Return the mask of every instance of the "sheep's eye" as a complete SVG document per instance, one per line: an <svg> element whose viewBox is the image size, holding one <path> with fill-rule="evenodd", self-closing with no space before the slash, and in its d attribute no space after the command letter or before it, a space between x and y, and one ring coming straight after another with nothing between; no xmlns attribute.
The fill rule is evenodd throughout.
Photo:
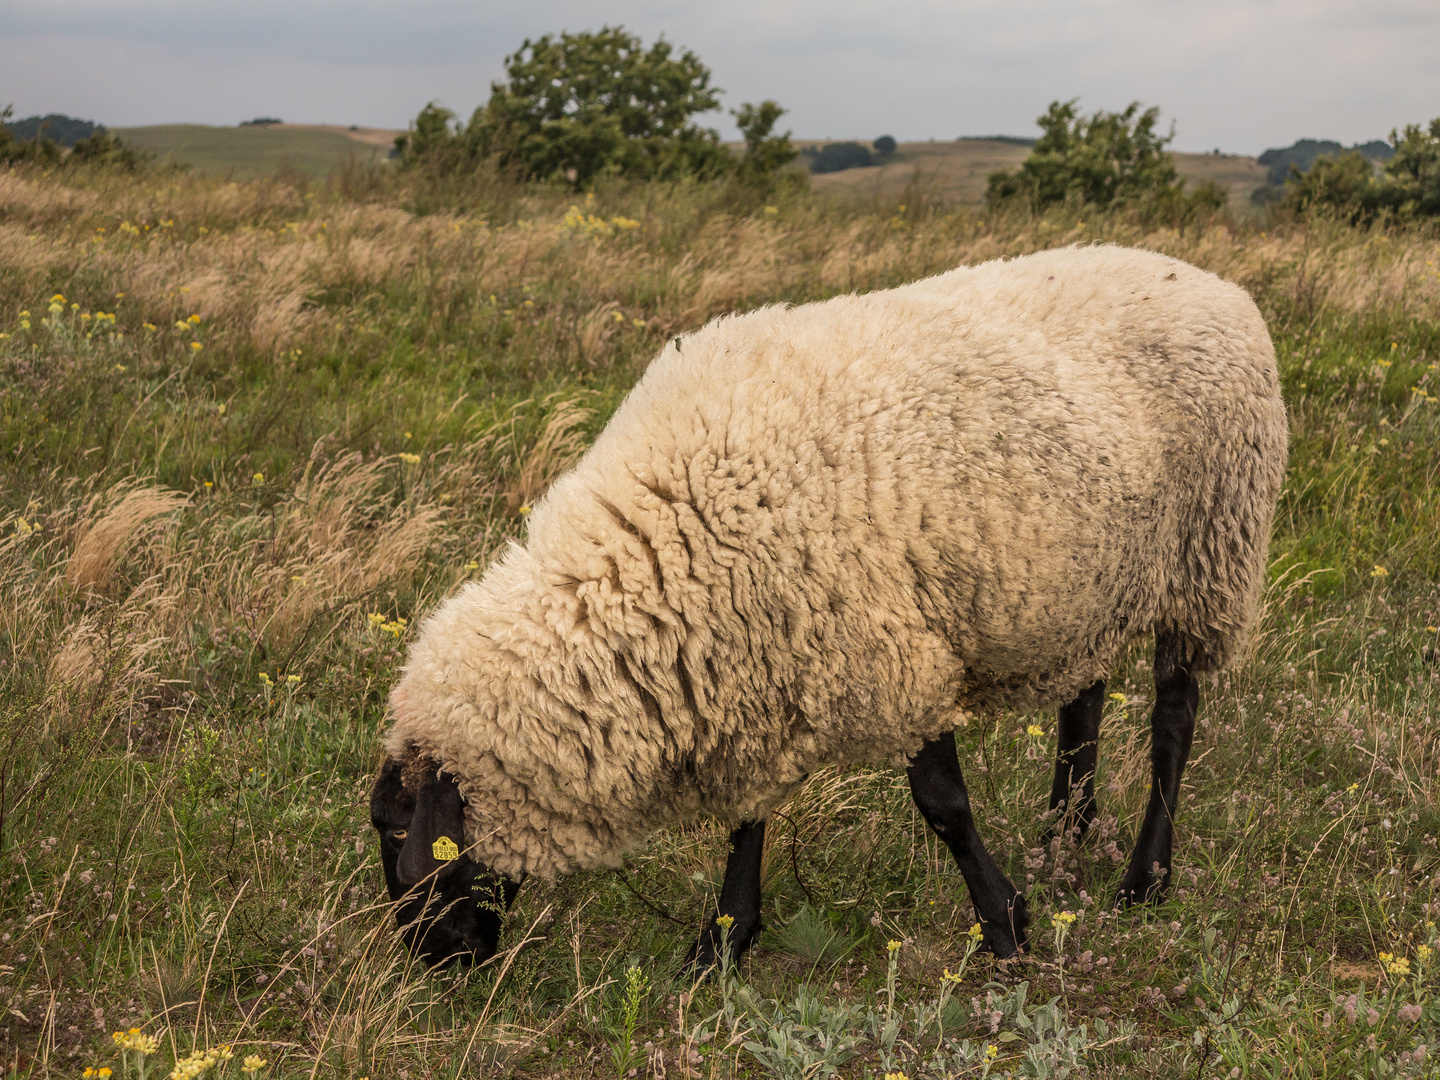
<svg viewBox="0 0 1440 1080"><path fill-rule="evenodd" d="M403 841L408 836L407 830L402 829L392 832L392 838Z"/></svg>

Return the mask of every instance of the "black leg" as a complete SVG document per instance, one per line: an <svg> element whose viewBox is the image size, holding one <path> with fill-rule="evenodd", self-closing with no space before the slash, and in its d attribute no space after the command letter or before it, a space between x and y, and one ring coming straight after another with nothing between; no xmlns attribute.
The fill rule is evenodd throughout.
<svg viewBox="0 0 1440 1080"><path fill-rule="evenodd" d="M694 968L703 973L717 964L723 942L728 942L731 958L736 960L750 947L761 928L761 866L764 842L765 821L742 824L731 835L731 850L716 914L689 951L682 972ZM722 929L718 921L721 916L729 916L733 921L728 930Z"/></svg>
<svg viewBox="0 0 1440 1080"><path fill-rule="evenodd" d="M1173 818L1178 802L1181 778L1192 744L1195 715L1199 700L1198 684L1191 672L1182 642L1172 634L1157 634L1155 661L1156 702L1152 715L1152 789L1145 816L1138 834L1130 864L1115 901L1120 907L1140 902L1158 902L1163 896L1171 870Z"/></svg>
<svg viewBox="0 0 1440 1080"><path fill-rule="evenodd" d="M948 845L961 870L980 921L985 942L999 958L1009 958L1025 946L1028 921L1025 899L1002 873L985 848L975 826L966 789L956 752L953 733L925 743L908 768L908 775L914 802L936 834Z"/></svg>
<svg viewBox="0 0 1440 1080"><path fill-rule="evenodd" d="M1056 835L1072 835L1077 843L1084 837L1095 816L1094 778L1097 765L1099 731L1104 705L1106 684L1102 679L1080 693L1077 698L1059 710L1058 737L1056 766L1049 803L1053 824L1041 838L1046 845Z"/></svg>

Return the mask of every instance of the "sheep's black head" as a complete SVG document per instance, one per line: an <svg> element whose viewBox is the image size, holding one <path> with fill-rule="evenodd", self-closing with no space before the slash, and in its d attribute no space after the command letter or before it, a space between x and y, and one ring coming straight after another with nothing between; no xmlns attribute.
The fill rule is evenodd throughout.
<svg viewBox="0 0 1440 1080"><path fill-rule="evenodd" d="M493 872L465 854L463 800L454 777L421 760L403 762L392 759L385 764L372 789L371 820L380 835L380 848L386 882L407 947L431 966L446 966L457 961L465 965L482 963L495 953L504 916L517 892L520 884Z"/></svg>

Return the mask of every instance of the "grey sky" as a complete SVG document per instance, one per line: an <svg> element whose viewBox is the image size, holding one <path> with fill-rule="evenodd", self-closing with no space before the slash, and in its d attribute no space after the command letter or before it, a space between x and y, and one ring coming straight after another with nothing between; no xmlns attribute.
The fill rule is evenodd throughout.
<svg viewBox="0 0 1440 1080"><path fill-rule="evenodd" d="M1440 2L1425 0L1010 0L1004 3L928 0L733 0L700 4L675 0L516 0L376 2L245 0L227 4L189 0L0 0L0 105L12 101L18 116L57 111L118 126L185 121L228 125L261 114L293 121L402 127L432 97L465 115L486 98L503 60L526 36L619 23L651 40L659 34L695 50L712 69L727 108L769 97L791 110L783 122L801 136L919 139L994 133L1029 134L1048 102L1078 96L1085 110L1120 108L1132 100L1159 105L1176 126L1176 149L1254 152L1308 136L1353 142L1384 136L1395 126L1440 116ZM709 121L730 135L727 115Z"/></svg>

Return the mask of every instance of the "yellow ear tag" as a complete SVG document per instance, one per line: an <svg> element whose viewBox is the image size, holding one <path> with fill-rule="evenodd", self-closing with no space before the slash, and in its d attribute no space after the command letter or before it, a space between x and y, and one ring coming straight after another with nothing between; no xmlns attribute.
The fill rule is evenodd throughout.
<svg viewBox="0 0 1440 1080"><path fill-rule="evenodd" d="M460 855L460 850L456 843L448 837L442 835L435 840L432 845L433 856L437 861L446 862L458 859Z"/></svg>

